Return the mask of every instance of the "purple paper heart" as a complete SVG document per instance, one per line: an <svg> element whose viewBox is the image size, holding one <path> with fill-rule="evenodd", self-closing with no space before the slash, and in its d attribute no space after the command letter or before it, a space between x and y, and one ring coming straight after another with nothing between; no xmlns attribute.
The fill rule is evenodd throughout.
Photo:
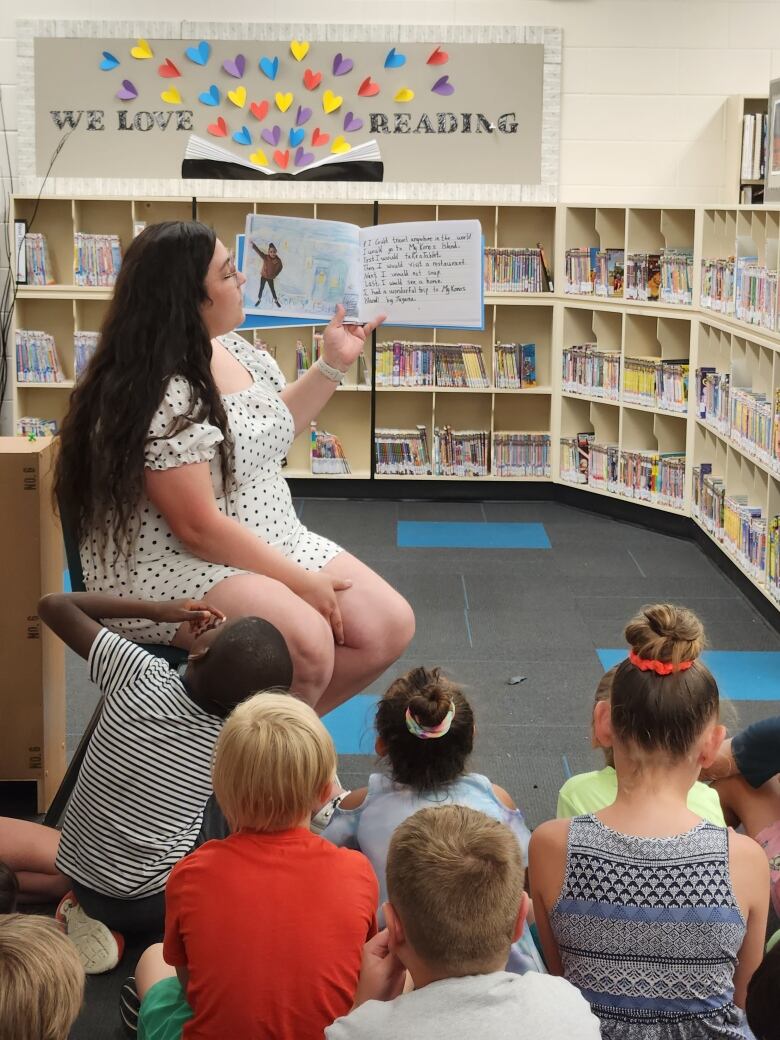
<svg viewBox="0 0 780 1040"><path fill-rule="evenodd" d="M354 112L348 112L345 117L343 125L345 132L354 132L360 130L364 124L362 119L354 115Z"/></svg>
<svg viewBox="0 0 780 1040"><path fill-rule="evenodd" d="M132 82L128 80L123 80L122 85L116 96L119 100L126 101L134 100L138 95L138 91Z"/></svg>
<svg viewBox="0 0 780 1040"><path fill-rule="evenodd" d="M261 137L266 143L275 147L278 145L281 135L281 129L277 124L271 129L264 129L261 133Z"/></svg>
<svg viewBox="0 0 780 1040"><path fill-rule="evenodd" d="M431 89L434 92L440 95L448 96L453 94L455 90L454 86L449 81L448 75L444 75L437 80Z"/></svg>
<svg viewBox="0 0 780 1040"><path fill-rule="evenodd" d="M297 167L306 165L313 162L315 159L315 154L306 152L302 146L297 149L294 162Z"/></svg>
<svg viewBox="0 0 780 1040"><path fill-rule="evenodd" d="M238 54L234 59L226 59L223 63L223 68L229 75L239 79L243 77L245 69L246 62L245 58L242 54Z"/></svg>
<svg viewBox="0 0 780 1040"><path fill-rule="evenodd" d="M298 108L295 122L297 126L303 126L311 117L312 113L312 109L304 106L299 106Z"/></svg>
<svg viewBox="0 0 780 1040"><path fill-rule="evenodd" d="M343 57L341 52L338 52L333 61L332 71L335 76L342 76L350 72L355 65L351 59Z"/></svg>

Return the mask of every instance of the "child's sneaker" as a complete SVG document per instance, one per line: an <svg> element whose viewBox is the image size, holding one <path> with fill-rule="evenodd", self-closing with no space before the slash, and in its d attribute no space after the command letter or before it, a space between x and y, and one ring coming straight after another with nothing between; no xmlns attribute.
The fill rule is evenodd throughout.
<svg viewBox="0 0 780 1040"><path fill-rule="evenodd" d="M127 1035L133 1037L137 1036L140 1007L140 1000L136 986L135 978L131 976L126 979L120 992L120 1015Z"/></svg>
<svg viewBox="0 0 780 1040"><path fill-rule="evenodd" d="M88 916L78 902L72 890L64 896L58 906L55 916L76 948L86 974L100 974L111 970L117 966L124 950L124 939L119 933L113 932L102 923Z"/></svg>
<svg viewBox="0 0 780 1040"><path fill-rule="evenodd" d="M336 809L340 803L350 792L342 787L338 776L336 776L331 787L331 797L316 813L312 815L310 822L310 830L316 834L321 834L326 828Z"/></svg>

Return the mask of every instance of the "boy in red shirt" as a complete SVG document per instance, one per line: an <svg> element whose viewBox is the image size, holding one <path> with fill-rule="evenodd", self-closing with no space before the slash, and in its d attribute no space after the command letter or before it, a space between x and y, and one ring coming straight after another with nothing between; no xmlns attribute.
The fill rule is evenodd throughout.
<svg viewBox="0 0 780 1040"><path fill-rule="evenodd" d="M326 1026L350 1010L356 990L364 942L375 934L378 887L372 868L360 852L338 848L308 830L310 816L328 798L337 767L333 742L312 708L291 696L263 693L240 704L227 721L217 743L213 771L214 793L233 831L229 838L206 843L174 867L167 883L165 942L144 952L135 975L141 1002L138 1036L143 1040L224 1040L228 1037L258 1040L321 1040Z"/></svg>

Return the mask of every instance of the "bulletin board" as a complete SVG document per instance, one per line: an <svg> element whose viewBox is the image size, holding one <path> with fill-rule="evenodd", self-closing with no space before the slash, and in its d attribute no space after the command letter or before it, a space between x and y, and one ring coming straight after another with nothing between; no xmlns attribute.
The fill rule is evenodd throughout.
<svg viewBox="0 0 780 1040"><path fill-rule="evenodd" d="M40 180L61 145L49 175L59 183L90 180L103 195L108 181L148 192L150 179L181 191L181 177L222 178L208 194L246 194L235 183L237 177L291 190L311 176L319 178L309 193L344 195L342 179L362 180L356 160L366 154L370 197L447 198L555 201L558 181L561 35L558 29L527 27L306 25L205 23L19 22L19 172ZM362 191L352 183L350 194Z"/></svg>

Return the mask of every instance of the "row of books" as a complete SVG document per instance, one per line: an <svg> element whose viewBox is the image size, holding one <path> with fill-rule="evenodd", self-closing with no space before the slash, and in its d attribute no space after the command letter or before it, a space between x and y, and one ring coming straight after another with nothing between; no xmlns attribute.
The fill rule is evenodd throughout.
<svg viewBox="0 0 780 1040"><path fill-rule="evenodd" d="M24 251L25 277L23 281L30 285L47 285L54 284L56 280L49 253L46 235L42 233L27 232L24 236Z"/></svg>
<svg viewBox="0 0 780 1040"><path fill-rule="evenodd" d="M476 344L438 344L395 341L376 344L376 386L408 387L431 386L471 388L490 388L482 348ZM536 385L536 348L534 343L524 344L495 344L493 358L493 378L495 387L517 389Z"/></svg>
<svg viewBox="0 0 780 1040"><path fill-rule="evenodd" d="M735 301L734 312L737 319L772 330L777 329L778 272L757 264L757 258L740 258L736 261L735 280Z"/></svg>
<svg viewBox="0 0 780 1040"><path fill-rule="evenodd" d="M488 430L453 430L450 426L434 427L433 436L433 473L437 476L459 477L486 476L488 472L488 447L490 435Z"/></svg>
<svg viewBox="0 0 780 1040"><path fill-rule="evenodd" d="M700 307L719 313L733 316L735 303L734 286L734 278L735 262L733 257L716 259L703 259L701 263Z"/></svg>
<svg viewBox="0 0 780 1040"><path fill-rule="evenodd" d="M721 373L708 366L697 368L696 375L697 415L725 435L729 435L730 425L729 398L730 378L729 373Z"/></svg>
<svg viewBox="0 0 780 1040"><path fill-rule="evenodd" d="M553 292L552 274L542 247L538 243L536 248L501 248L487 247L484 251L484 287L486 292L492 293L505 292L520 293Z"/></svg>
<svg viewBox="0 0 780 1040"><path fill-rule="evenodd" d="M637 358L626 357L624 360L623 397L624 402L660 408L683 414L687 412L688 400L688 382L689 368L688 359L673 359Z"/></svg>
<svg viewBox="0 0 780 1040"><path fill-rule="evenodd" d="M776 602L780 603L780 516L775 516L768 522L767 541L767 552L766 583L767 589Z"/></svg>
<svg viewBox="0 0 780 1040"><path fill-rule="evenodd" d="M80 232L74 232L74 281L77 286L111 286L115 284L122 260L120 238L115 234L91 234Z"/></svg>
<svg viewBox="0 0 780 1040"><path fill-rule="evenodd" d="M703 462L692 469L692 514L713 537L724 544L755 580L763 581L767 565L767 520L761 507L750 505L747 494L728 494L723 479L714 475L712 471L712 463Z"/></svg>
<svg viewBox="0 0 780 1040"><path fill-rule="evenodd" d="M758 180L764 178L766 160L767 144L768 118L766 113L746 113L743 117L743 134L740 175L741 181Z"/></svg>
<svg viewBox="0 0 780 1040"><path fill-rule="evenodd" d="M697 397L697 414L720 433L731 438L743 452L754 457L767 466L780 472L780 390L776 390L772 399L749 388L732 387L729 374L717 372L713 367L700 367L696 373Z"/></svg>
<svg viewBox="0 0 780 1040"><path fill-rule="evenodd" d="M309 370L322 354L322 334L315 334L312 343L305 344L301 339L296 341L296 378L300 378L305 372ZM358 385L371 386L370 372L366 359L365 354L361 353L358 357L356 379ZM276 347L270 345L263 340L256 338L255 345L267 351L276 359Z"/></svg>
<svg viewBox="0 0 780 1040"><path fill-rule="evenodd" d="M413 429L376 429L375 434L375 452L376 470L377 474L418 476L431 475L456 477L485 476L491 474L500 477L550 476L550 437L548 433L494 432L492 439L488 430L455 430L448 426L434 427L433 460L429 451L427 428L421 425Z"/></svg>
<svg viewBox="0 0 780 1040"><path fill-rule="evenodd" d="M562 355L562 390L572 392L586 392L590 395L612 400L619 400L620 390L620 370L621 356L619 351L600 351L595 344L583 344L564 348Z"/></svg>
<svg viewBox="0 0 780 1040"><path fill-rule="evenodd" d="M15 336L16 350L16 370L18 382L33 383L60 383L65 381L65 376L62 368L53 336L43 331L18 329Z"/></svg>
<svg viewBox="0 0 780 1040"><path fill-rule="evenodd" d="M693 251L689 249L664 249L657 253L629 253L627 258L623 249L616 248L579 247L566 250L565 257L565 293L582 294L646 301L660 300L668 304L690 305L692 301L692 281Z"/></svg>
<svg viewBox="0 0 780 1040"><path fill-rule="evenodd" d="M26 437L30 439L47 436L54 436L58 431L58 424L56 420L52 418L46 418L26 416L18 419L16 423L16 431L17 435Z"/></svg>
<svg viewBox="0 0 780 1040"><path fill-rule="evenodd" d="M680 452L664 453L653 451L636 451L621 449L617 445L596 443L594 434L585 432L570 438L560 438L560 476L566 482L583 484L626 497L675 508L683 508L685 476L685 454Z"/></svg>
<svg viewBox="0 0 780 1040"><path fill-rule="evenodd" d="M99 332L80 330L74 333L74 375L77 380L85 370L97 347L99 339Z"/></svg>
<svg viewBox="0 0 780 1040"><path fill-rule="evenodd" d="M317 429L316 422L311 422L311 443L310 447L311 469L312 474L325 474L338 475L349 474L351 470L340 440L337 436L326 431Z"/></svg>

